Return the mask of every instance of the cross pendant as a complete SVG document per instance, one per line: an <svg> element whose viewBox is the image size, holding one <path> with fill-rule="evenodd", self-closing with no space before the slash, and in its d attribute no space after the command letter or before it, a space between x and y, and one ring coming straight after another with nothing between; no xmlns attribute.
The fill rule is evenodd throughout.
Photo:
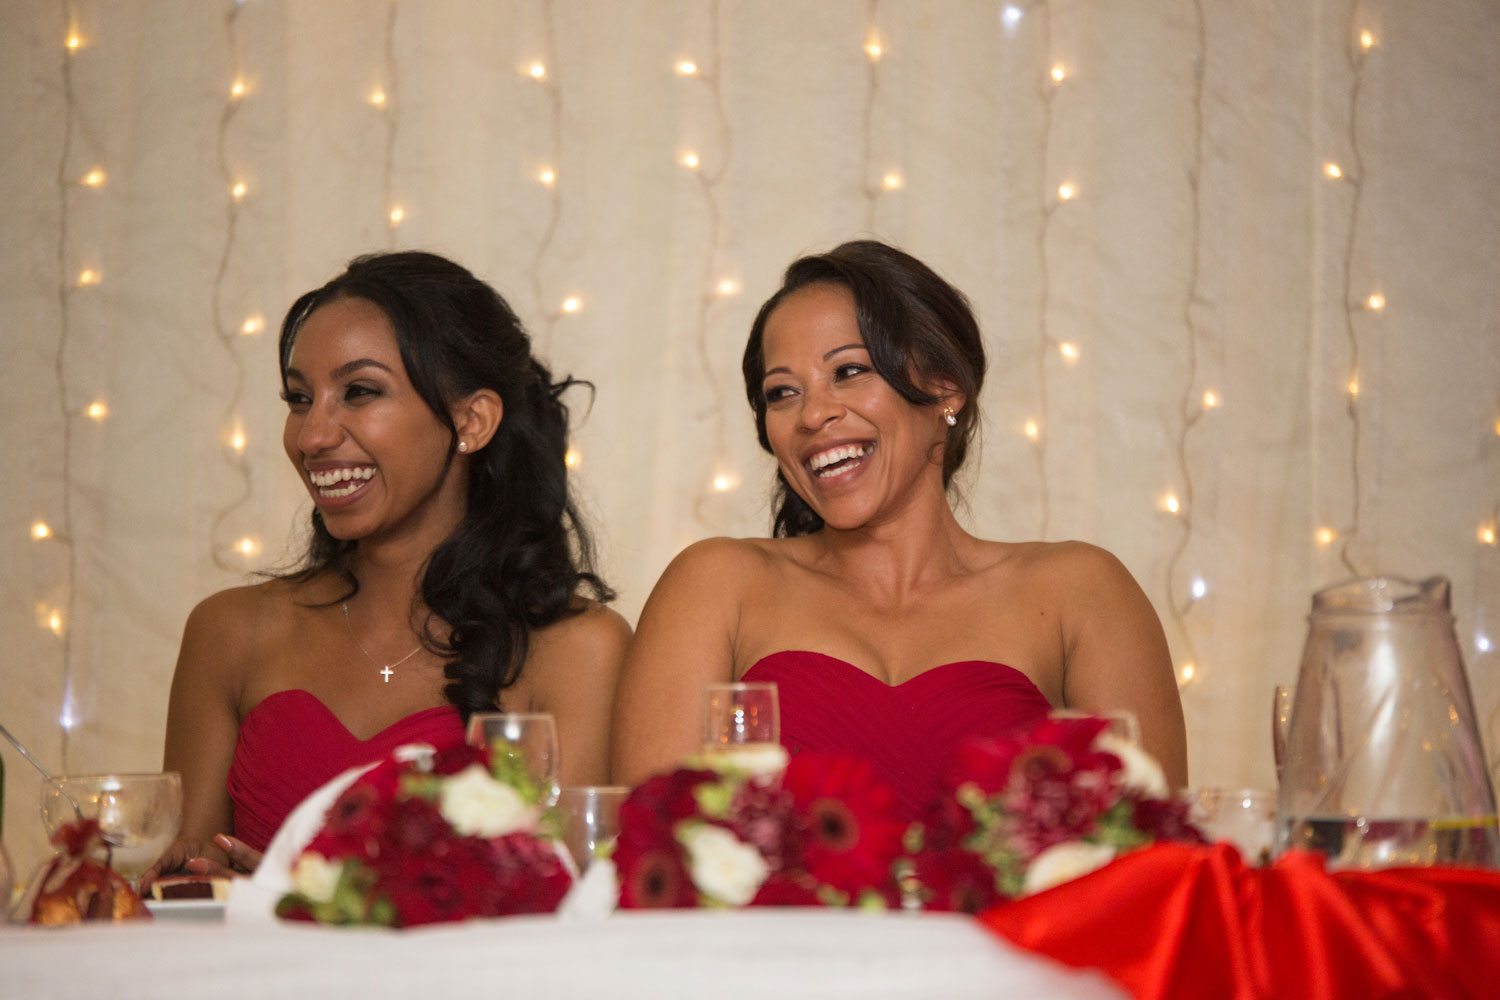
<svg viewBox="0 0 1500 1000"><path fill-rule="evenodd" d="M388 683L390 677L393 673L390 666L386 665L380 672L384 677L384 682Z"/></svg>

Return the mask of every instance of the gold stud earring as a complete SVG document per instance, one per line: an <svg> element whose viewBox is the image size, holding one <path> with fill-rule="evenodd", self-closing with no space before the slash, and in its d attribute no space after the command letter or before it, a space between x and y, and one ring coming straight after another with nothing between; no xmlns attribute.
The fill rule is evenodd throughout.
<svg viewBox="0 0 1500 1000"><path fill-rule="evenodd" d="M943 418L946 424L950 427L954 427L957 423L957 419L955 414L951 407L945 407L943 413Z"/></svg>

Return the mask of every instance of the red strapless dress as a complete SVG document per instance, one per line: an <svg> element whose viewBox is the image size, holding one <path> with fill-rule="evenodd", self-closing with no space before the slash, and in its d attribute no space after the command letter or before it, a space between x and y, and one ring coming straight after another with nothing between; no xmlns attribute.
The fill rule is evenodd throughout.
<svg viewBox="0 0 1500 1000"><path fill-rule="evenodd" d="M242 721L227 784L233 807L234 836L258 851L264 849L289 812L309 794L350 767L371 763L407 743L426 743L439 747L464 741L464 731L459 713L450 705L438 706L409 715L366 740L357 739L322 701L306 690L294 689L273 693L253 708Z"/></svg>
<svg viewBox="0 0 1500 1000"><path fill-rule="evenodd" d="M950 769L958 746L971 739L1004 735L1037 722L1051 710L1051 705L1026 675L1006 665L987 661L960 661L931 668L894 687L841 659L810 651L782 651L760 659L743 675L742 681L778 683L782 743L792 754L803 750L864 758L871 763L877 776L892 786L905 815L916 817L929 806Z"/></svg>

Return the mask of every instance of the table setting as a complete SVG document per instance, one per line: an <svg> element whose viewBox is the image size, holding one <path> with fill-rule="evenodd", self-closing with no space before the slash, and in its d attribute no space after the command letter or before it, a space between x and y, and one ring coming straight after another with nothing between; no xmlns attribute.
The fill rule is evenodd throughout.
<svg viewBox="0 0 1500 1000"><path fill-rule="evenodd" d="M547 715L477 713L458 747L410 746L328 782L288 816L252 877L220 882L207 899L146 899L146 915L100 910L99 900L135 899L133 883L175 834L182 803L175 776L57 776L46 783L41 812L60 850L12 910L12 921L79 924L71 929L15 926L0 932L0 983L54 996L93 995L110 973L77 969L77 956L171 972L128 996L263 995L355 984L361 997L458 991L487 969L509 987L555 993L853 996L1265 997L1486 996L1500 970L1500 854L1494 799L1447 607L1446 581L1353 580L1315 595L1297 688L1274 696L1278 790L1197 788L1175 793L1133 736L1132 720L1056 711L1026 731L969 744L931 807L914 822L897 814L890 790L859 760L782 749L775 684L714 684L706 691L703 753L634 787L559 788L555 728Z"/></svg>

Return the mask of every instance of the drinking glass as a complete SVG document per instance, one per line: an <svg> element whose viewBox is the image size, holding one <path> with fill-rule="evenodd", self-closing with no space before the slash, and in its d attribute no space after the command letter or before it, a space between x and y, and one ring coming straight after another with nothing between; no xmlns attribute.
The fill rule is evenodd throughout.
<svg viewBox="0 0 1500 1000"><path fill-rule="evenodd" d="M736 757L744 753L759 752L780 744L778 693L776 683L712 683L707 686L704 749L706 755L733 753Z"/></svg>
<svg viewBox="0 0 1500 1000"><path fill-rule="evenodd" d="M564 841L576 863L580 876L585 872L600 850L612 844L619 831L618 820L621 805L629 793L629 788L622 786L580 786L561 789L557 805L564 821Z"/></svg>
<svg viewBox="0 0 1500 1000"><path fill-rule="evenodd" d="M1189 818L1211 841L1227 841L1234 845L1247 863L1264 865L1270 862L1274 842L1277 795L1272 791L1255 789L1201 788L1185 792L1189 805Z"/></svg>
<svg viewBox="0 0 1500 1000"><path fill-rule="evenodd" d="M42 786L41 805L43 822L50 836L61 826L85 817L97 820L109 851L109 866L138 891L141 875L154 864L180 831L182 812L181 776L176 772L54 776Z"/></svg>
<svg viewBox="0 0 1500 1000"><path fill-rule="evenodd" d="M507 756L519 762L525 774L539 792L538 804L545 809L556 803L559 793L559 747L554 719L549 713L474 713L470 718L466 732L467 742L473 746L489 746L494 754Z"/></svg>
<svg viewBox="0 0 1500 1000"><path fill-rule="evenodd" d="M1064 719L1099 718L1107 721L1106 731L1128 742L1139 745L1140 741L1139 723L1135 714L1127 710L1101 711L1097 712L1073 709L1054 709L1048 713L1049 718Z"/></svg>

